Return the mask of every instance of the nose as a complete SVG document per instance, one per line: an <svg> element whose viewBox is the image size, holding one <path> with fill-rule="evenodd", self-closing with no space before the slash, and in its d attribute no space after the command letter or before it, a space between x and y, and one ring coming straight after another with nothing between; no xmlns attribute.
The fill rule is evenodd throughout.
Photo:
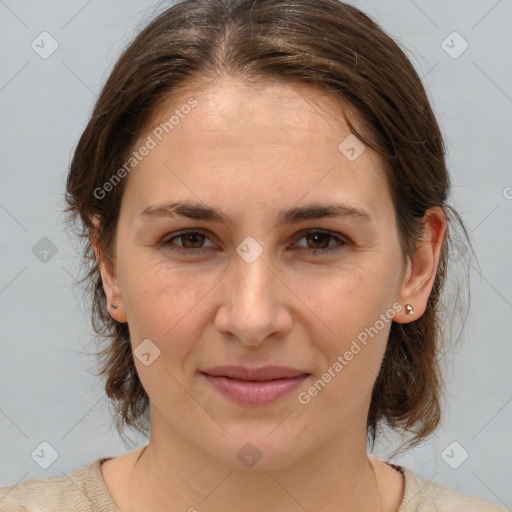
<svg viewBox="0 0 512 512"><path fill-rule="evenodd" d="M222 286L222 304L217 312L215 321L216 327L224 336L237 339L246 346L258 346L266 340L283 337L290 330L292 323L289 308L287 303L293 295L271 267L269 259L264 251L255 261L249 262L237 254L234 258L233 266L223 281Z"/></svg>

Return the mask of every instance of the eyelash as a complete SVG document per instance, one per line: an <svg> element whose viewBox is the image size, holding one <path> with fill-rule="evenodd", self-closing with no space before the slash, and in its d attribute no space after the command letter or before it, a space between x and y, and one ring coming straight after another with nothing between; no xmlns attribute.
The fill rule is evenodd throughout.
<svg viewBox="0 0 512 512"><path fill-rule="evenodd" d="M301 232L298 241L307 236L313 234L319 234L328 235L332 238L335 238L341 245L320 249L310 249L306 247L301 247L300 249L310 250L313 255L323 255L340 250L343 246L347 245L348 242L344 239L330 231L316 229L312 229ZM193 249L185 248L172 244L171 240L190 234L200 234L209 237L205 232L197 230L186 230L172 235L172 236L163 242L163 244L170 247L174 251L178 253L192 255L202 254L202 253L209 248L203 248Z"/></svg>

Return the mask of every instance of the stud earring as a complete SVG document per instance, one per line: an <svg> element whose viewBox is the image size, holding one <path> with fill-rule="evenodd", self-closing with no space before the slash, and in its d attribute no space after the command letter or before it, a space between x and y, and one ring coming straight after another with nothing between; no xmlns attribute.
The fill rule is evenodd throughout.
<svg viewBox="0 0 512 512"><path fill-rule="evenodd" d="M405 306L406 313L407 315L411 315L414 314L414 310L412 306L413 305L407 304Z"/></svg>
<svg viewBox="0 0 512 512"><path fill-rule="evenodd" d="M112 303L112 305L111 305L113 309L118 309L119 305L116 303Z"/></svg>

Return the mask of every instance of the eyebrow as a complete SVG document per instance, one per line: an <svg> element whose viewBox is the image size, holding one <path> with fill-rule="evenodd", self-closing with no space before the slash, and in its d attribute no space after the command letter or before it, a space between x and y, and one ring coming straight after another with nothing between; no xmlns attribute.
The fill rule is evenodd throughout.
<svg viewBox="0 0 512 512"><path fill-rule="evenodd" d="M218 222L229 226L233 226L233 220L217 208L204 206L200 204L187 201L182 201L178 202L169 202L151 206L147 208L138 215L144 219L181 216L192 219ZM352 217L370 222L374 220L369 213L363 209L338 203L323 204L315 203L300 207L294 207L290 209L281 211L278 216L278 224L290 224L308 220L330 217Z"/></svg>

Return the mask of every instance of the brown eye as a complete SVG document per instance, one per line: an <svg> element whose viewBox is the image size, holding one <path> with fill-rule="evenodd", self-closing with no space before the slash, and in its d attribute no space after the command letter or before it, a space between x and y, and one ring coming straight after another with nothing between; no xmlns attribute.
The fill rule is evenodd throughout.
<svg viewBox="0 0 512 512"><path fill-rule="evenodd" d="M201 233L186 233L175 237L180 239L183 243L185 248L192 248L194 249L201 248L201 246L204 242L205 236Z"/></svg>
<svg viewBox="0 0 512 512"><path fill-rule="evenodd" d="M336 234L328 231L317 230L304 231L300 239L306 240L306 246L298 246L299 249L317 255L325 254L339 250L348 242ZM175 234L164 242L164 245L177 252L192 254L196 255L201 253L209 248L215 248L213 244L209 246L203 247L203 243L210 238L206 234L199 231L185 231L180 233ZM333 245L329 242L333 240L339 242ZM181 243L172 242L177 240Z"/></svg>
<svg viewBox="0 0 512 512"><path fill-rule="evenodd" d="M316 232L307 234L305 238L307 239L308 243L314 244L313 249L321 249L325 248L329 246L329 242L332 237L331 235L321 232Z"/></svg>
<svg viewBox="0 0 512 512"><path fill-rule="evenodd" d="M314 255L319 254L325 254L329 252L336 251L340 249L349 242L332 232L319 230L311 230L302 233L302 238L299 240L305 239L307 246L298 246L302 250L310 250ZM338 245L329 245L331 239L338 241Z"/></svg>
<svg viewBox="0 0 512 512"><path fill-rule="evenodd" d="M187 231L175 234L164 242L164 245L170 247L173 251L188 253L201 253L210 247L203 247L204 242L209 239L207 235L198 231ZM172 242L177 239L182 245ZM210 248L215 246L212 244Z"/></svg>

